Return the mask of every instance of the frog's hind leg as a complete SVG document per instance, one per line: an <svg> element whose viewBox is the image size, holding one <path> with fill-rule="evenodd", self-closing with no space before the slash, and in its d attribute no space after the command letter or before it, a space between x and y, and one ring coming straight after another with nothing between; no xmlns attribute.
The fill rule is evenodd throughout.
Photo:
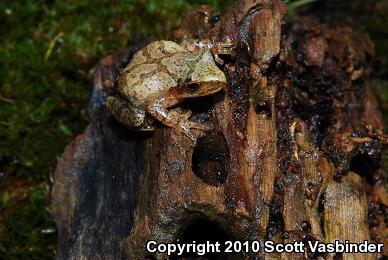
<svg viewBox="0 0 388 260"><path fill-rule="evenodd" d="M150 131L155 130L151 127L144 125L145 119L145 111L133 105L129 102L120 98L111 96L107 98L107 105L109 109L112 113L115 118L121 123L129 127L137 130L141 130Z"/></svg>

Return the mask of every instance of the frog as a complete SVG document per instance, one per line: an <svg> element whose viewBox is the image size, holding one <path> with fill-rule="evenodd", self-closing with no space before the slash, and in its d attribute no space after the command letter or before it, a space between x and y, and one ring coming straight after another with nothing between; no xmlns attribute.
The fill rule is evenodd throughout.
<svg viewBox="0 0 388 260"><path fill-rule="evenodd" d="M127 66L123 69L118 78L118 94L107 97L106 104L115 119L132 130L139 131L155 131L155 120L184 134L195 141L192 129L197 129L202 133L210 129L210 125L194 122L189 119L192 114L190 110L183 112L175 107L185 100L212 95L225 89L227 82L226 76L217 65L209 47L191 48L187 44L179 44L172 41L161 40L150 43L135 54Z"/></svg>

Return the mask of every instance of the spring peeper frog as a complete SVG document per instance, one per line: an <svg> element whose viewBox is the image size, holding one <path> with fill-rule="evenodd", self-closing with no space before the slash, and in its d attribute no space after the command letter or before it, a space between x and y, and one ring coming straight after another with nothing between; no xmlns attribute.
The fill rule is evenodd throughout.
<svg viewBox="0 0 388 260"><path fill-rule="evenodd" d="M107 105L115 118L120 122L135 130L154 130L151 123L147 118L148 115L168 126L176 129L193 139L190 129L208 130L209 126L190 121L191 111L180 113L175 109L169 109L186 99L210 95L219 91L226 86L226 78L224 74L217 66L211 53L208 48L190 49L171 41L156 41L148 45L134 55L132 60L122 72L119 77L119 95L107 97Z"/></svg>

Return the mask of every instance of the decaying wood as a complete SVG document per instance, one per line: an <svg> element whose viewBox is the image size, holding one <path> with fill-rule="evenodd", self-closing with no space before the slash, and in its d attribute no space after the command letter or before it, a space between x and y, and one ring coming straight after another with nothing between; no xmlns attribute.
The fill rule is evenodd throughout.
<svg viewBox="0 0 388 260"><path fill-rule="evenodd" d="M272 240L278 242L348 240L352 242L367 240L383 242L385 225L382 208L387 207L384 174L378 164L383 143L381 131L383 124L376 105L371 78L372 46L367 37L357 34L348 27L334 27L309 19L287 27L283 22L285 7L282 0L241 0L215 26L199 27L187 21L200 19L195 12L189 13L176 35L178 39L207 36L214 42L228 41L236 43L235 55L223 57L226 62L221 68L227 76L228 86L226 93L184 103L182 107L193 109L192 119L212 124L214 128L203 136L195 132L198 139L194 142L179 132L161 126L152 134L130 132L112 118L105 106L105 98L115 92L115 78L136 51L148 42L141 37L129 43L129 47L100 61L94 76L94 88L90 104L91 125L66 150L56 169L52 206L59 233L58 258L69 259L144 259L148 254L144 247L148 240L167 243L176 241L207 240L206 232L219 234L211 239L228 240ZM224 255L220 259L250 258L256 256L279 259L318 258L332 259L333 255L305 253L279 254L266 254L262 251L258 254ZM344 259L365 259L358 255L343 254ZM156 254L152 256L164 260L165 254ZM374 215L374 222L368 218L368 212Z"/></svg>
<svg viewBox="0 0 388 260"><path fill-rule="evenodd" d="M354 242L361 243L366 240L370 240L367 218L368 213L367 210L368 208L363 181L361 177L353 172L349 172L346 176L343 177L341 183L331 180L325 192L325 197L328 202L326 205L323 219L324 225L324 231L326 235L326 242L332 243L336 240L343 242L347 240ZM346 253L342 256L346 259L374 259L373 254L364 254ZM346 200L343 199L345 196Z"/></svg>

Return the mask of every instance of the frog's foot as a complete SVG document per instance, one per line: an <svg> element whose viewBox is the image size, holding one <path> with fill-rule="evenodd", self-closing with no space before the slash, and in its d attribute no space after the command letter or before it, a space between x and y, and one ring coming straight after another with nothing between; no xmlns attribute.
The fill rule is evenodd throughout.
<svg viewBox="0 0 388 260"><path fill-rule="evenodd" d="M196 129L206 131L210 130L212 128L208 125L202 124L190 121L187 121L186 123L191 130L191 128Z"/></svg>
<svg viewBox="0 0 388 260"><path fill-rule="evenodd" d="M236 43L232 42L219 42L221 43L216 43L212 46L211 51L217 64L222 65L224 64L224 60L219 56L222 55L235 56Z"/></svg>
<svg viewBox="0 0 388 260"><path fill-rule="evenodd" d="M192 128L201 130L205 131L210 129L210 127L206 125L194 122L189 120L190 116L192 115L192 111L187 111L184 113L180 113L175 110L171 110L170 112L172 116L178 119L179 119L179 125L183 125L185 129L186 128L190 129Z"/></svg>
<svg viewBox="0 0 388 260"><path fill-rule="evenodd" d="M201 136L205 133L203 132L211 129L210 126L209 126L202 124L197 123L190 121L186 120L188 121L181 121L178 126L178 131L179 131L185 134L192 140L194 141L199 137L195 138L191 129L196 129L200 130L200 132L199 136Z"/></svg>
<svg viewBox="0 0 388 260"><path fill-rule="evenodd" d="M182 121L188 121L188 120L192 114L192 111L188 110L188 111L184 113L180 113L175 110L171 110L170 112L173 117L178 118Z"/></svg>
<svg viewBox="0 0 388 260"><path fill-rule="evenodd" d="M177 120L178 123L175 127L178 131L183 133L187 135L188 137L194 141L195 141L195 139L191 129L197 129L202 131L206 131L210 129L210 127L206 125L190 121L189 119L192 114L190 110L184 113L181 113L175 110L170 110L170 115Z"/></svg>
<svg viewBox="0 0 388 260"><path fill-rule="evenodd" d="M233 54L236 48L236 43L234 42L219 42L221 43L217 43L216 46L217 54Z"/></svg>

